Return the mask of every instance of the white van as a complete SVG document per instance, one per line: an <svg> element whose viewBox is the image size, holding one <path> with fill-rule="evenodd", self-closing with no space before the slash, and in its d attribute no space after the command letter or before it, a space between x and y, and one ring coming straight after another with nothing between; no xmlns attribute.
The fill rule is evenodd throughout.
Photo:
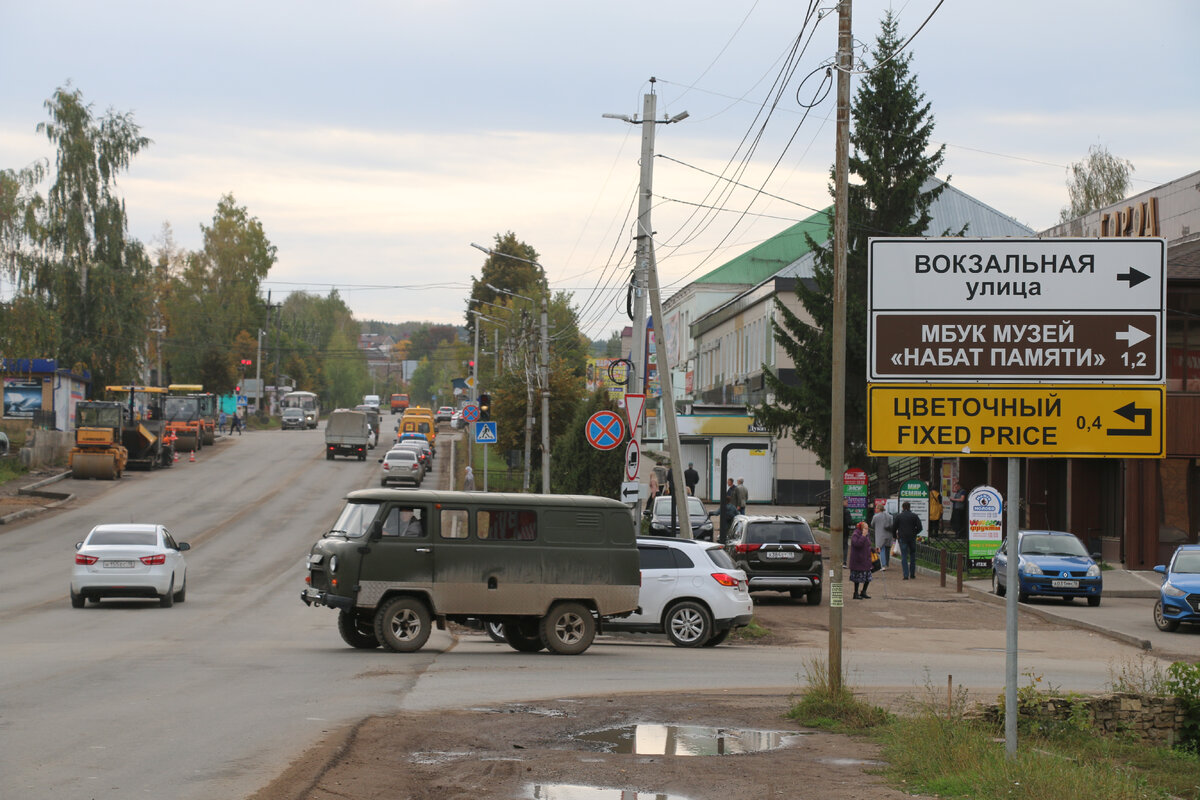
<svg viewBox="0 0 1200 800"><path fill-rule="evenodd" d="M370 394L364 395L362 404L371 406L378 411L380 407L381 399L379 395Z"/></svg>

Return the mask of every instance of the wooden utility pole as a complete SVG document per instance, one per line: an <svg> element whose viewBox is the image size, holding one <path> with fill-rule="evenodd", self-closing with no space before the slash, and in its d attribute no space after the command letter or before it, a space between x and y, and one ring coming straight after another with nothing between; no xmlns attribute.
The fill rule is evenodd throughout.
<svg viewBox="0 0 1200 800"><path fill-rule="evenodd" d="M851 20L851 0L840 0L837 88L835 177L834 258L831 409L830 502L831 561L828 675L831 689L838 690L842 687L843 581L843 491L842 474L845 469L845 421L848 195L848 166L850 102L850 74L853 62L853 44Z"/></svg>

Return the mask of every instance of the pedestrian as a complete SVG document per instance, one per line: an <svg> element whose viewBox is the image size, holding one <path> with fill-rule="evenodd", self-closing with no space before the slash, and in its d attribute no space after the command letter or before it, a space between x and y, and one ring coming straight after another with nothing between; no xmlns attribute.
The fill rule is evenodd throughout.
<svg viewBox="0 0 1200 800"><path fill-rule="evenodd" d="M881 570L886 570L893 538L894 517L884 506L873 515L870 525L874 535L875 546L879 549Z"/></svg>
<svg viewBox="0 0 1200 800"><path fill-rule="evenodd" d="M465 475L463 485L463 490L469 492L475 491L475 482L472 467L468 466L465 469Z"/></svg>
<svg viewBox="0 0 1200 800"><path fill-rule="evenodd" d="M689 461L688 466L684 473L685 483L688 495L694 496L699 480L699 474L694 468L694 463Z"/></svg>
<svg viewBox="0 0 1200 800"><path fill-rule="evenodd" d="M240 437L242 434L242 424L241 419L238 413L234 412L230 418L230 434L231 436L236 429L236 431Z"/></svg>
<svg viewBox="0 0 1200 800"><path fill-rule="evenodd" d="M911 511L910 503L906 501L902 505L902 509L894 518L894 534L900 545L903 580L916 579L916 552L917 538L923 527L919 516Z"/></svg>
<svg viewBox="0 0 1200 800"><path fill-rule="evenodd" d="M226 414L223 410L219 412L218 423L218 432L224 434L226 427Z"/></svg>
<svg viewBox="0 0 1200 800"><path fill-rule="evenodd" d="M740 514L745 514L746 508L748 501L748 490L744 483L744 478L739 477L735 488L736 494L736 506Z"/></svg>
<svg viewBox="0 0 1200 800"><path fill-rule="evenodd" d="M842 566L846 568L849 551L849 540L854 528L854 522L849 509L848 498L843 497L842 524Z"/></svg>
<svg viewBox="0 0 1200 800"><path fill-rule="evenodd" d="M943 513L943 505L940 492L935 488L930 490L929 497L929 533L931 537L937 537L940 532L940 524Z"/></svg>
<svg viewBox="0 0 1200 800"><path fill-rule="evenodd" d="M956 480L953 485L953 489L950 496L951 506L951 526L957 538L966 538L967 525L966 494L960 482Z"/></svg>
<svg viewBox="0 0 1200 800"><path fill-rule="evenodd" d="M720 543L723 544L727 543L729 529L733 520L736 515L736 510L730 498L727 496L722 502L720 513Z"/></svg>
<svg viewBox="0 0 1200 800"><path fill-rule="evenodd" d="M733 478L728 478L727 481L722 500L723 503L727 501L731 503L736 508L736 489Z"/></svg>
<svg viewBox="0 0 1200 800"><path fill-rule="evenodd" d="M850 578L854 585L853 599L870 599L867 590L872 576L871 542L868 533L868 527L865 522L861 522L856 525L850 541L850 553L849 560ZM860 583L862 587L860 592Z"/></svg>

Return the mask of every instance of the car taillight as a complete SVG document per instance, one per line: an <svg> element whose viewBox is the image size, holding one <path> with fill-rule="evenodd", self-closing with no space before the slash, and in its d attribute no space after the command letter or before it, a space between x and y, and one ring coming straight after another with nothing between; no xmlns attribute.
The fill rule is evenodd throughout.
<svg viewBox="0 0 1200 800"><path fill-rule="evenodd" d="M165 554L159 554L157 555L146 556L140 557L140 561L144 564L149 565L160 565L165 564Z"/></svg>
<svg viewBox="0 0 1200 800"><path fill-rule="evenodd" d="M739 585L739 581L734 577L724 573L712 573L710 576L720 584L727 587L735 588Z"/></svg>
<svg viewBox="0 0 1200 800"><path fill-rule="evenodd" d="M821 554L821 548L820 544L812 544L801 544L801 550L807 552L819 555Z"/></svg>
<svg viewBox="0 0 1200 800"><path fill-rule="evenodd" d="M744 554L756 551L760 549L762 545L757 543L753 544L744 543L735 545L735 552Z"/></svg>
<svg viewBox="0 0 1200 800"><path fill-rule="evenodd" d="M75 558L75 563L78 565L94 565L98 560L99 557L76 553Z"/></svg>

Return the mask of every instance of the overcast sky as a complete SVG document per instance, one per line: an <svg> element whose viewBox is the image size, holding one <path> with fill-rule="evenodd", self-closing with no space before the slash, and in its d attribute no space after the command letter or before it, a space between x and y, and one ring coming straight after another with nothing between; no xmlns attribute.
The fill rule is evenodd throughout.
<svg viewBox="0 0 1200 800"><path fill-rule="evenodd" d="M97 110L130 111L152 142L120 180L133 235L154 251L168 222L179 246L195 250L222 194L230 193L259 220L279 254L265 287L275 299L295 289L323 294L336 287L359 318L462 323L467 293L486 256L469 245L509 231L536 249L553 289L573 292L585 331L598 338L624 325L620 287L630 269L641 128L601 114L640 115L653 76L658 115L690 114L678 124L656 126L653 228L665 295L830 203L828 184L834 152L834 92L804 115L825 64L837 53L837 13L832 0L821 20L804 25L806 3L793 0L691 0L578 2L312 2L272 0L194 3L63 0L0 0L0 168L18 168L54 153L35 129L55 88L71 82ZM935 140L948 146L942 175L966 193L1039 231L1053 225L1066 201L1066 169L1097 143L1134 164L1134 193L1196 171L1200 128L1200 1L1179 0L1065 2L948 0L853 0L854 33L868 59L886 8L895 10L903 38L911 37L912 66L936 120ZM807 46L773 112L772 88L798 36ZM716 177L749 156L738 181L766 192L730 191Z"/></svg>

